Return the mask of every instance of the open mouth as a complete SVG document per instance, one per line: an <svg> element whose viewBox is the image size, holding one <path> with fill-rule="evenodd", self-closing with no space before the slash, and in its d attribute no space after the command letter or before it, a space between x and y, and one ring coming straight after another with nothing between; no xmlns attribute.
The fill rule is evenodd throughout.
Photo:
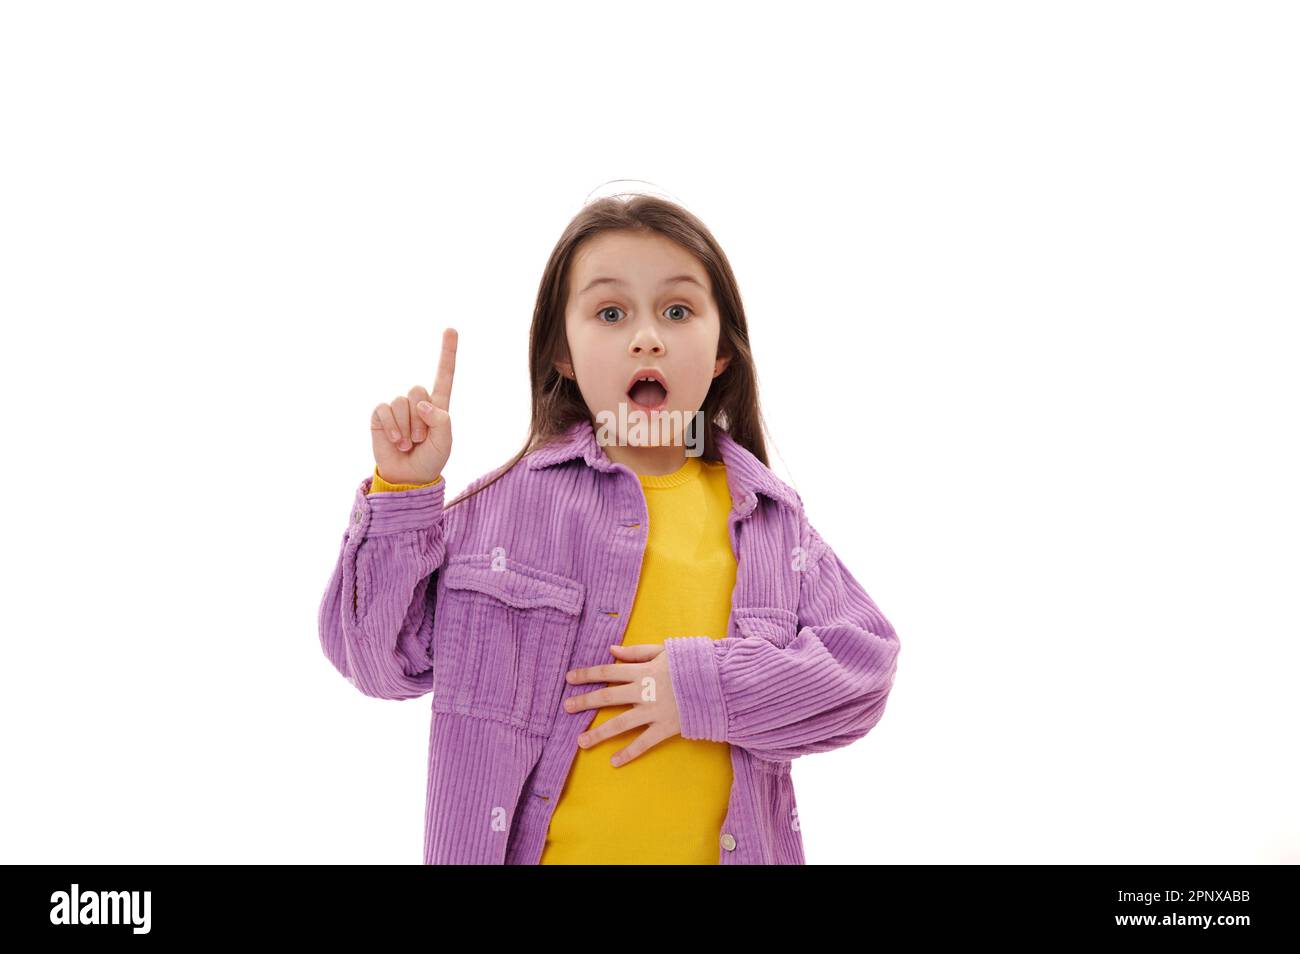
<svg viewBox="0 0 1300 954"><path fill-rule="evenodd" d="M658 409L665 405L668 391L661 375L654 371L643 371L636 375L627 390L628 397L638 409L648 411Z"/></svg>

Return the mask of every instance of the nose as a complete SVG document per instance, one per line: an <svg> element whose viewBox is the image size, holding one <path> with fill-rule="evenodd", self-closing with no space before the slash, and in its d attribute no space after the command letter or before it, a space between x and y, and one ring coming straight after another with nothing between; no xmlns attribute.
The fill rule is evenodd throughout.
<svg viewBox="0 0 1300 954"><path fill-rule="evenodd" d="M637 330L629 345L629 351L632 356L640 356L650 354L660 357L664 352L664 345L654 330L652 325Z"/></svg>

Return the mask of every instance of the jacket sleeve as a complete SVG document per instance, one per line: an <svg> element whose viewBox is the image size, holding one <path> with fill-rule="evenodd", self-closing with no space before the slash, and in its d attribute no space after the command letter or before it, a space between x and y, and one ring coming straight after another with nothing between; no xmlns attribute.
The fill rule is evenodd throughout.
<svg viewBox="0 0 1300 954"><path fill-rule="evenodd" d="M447 523L443 507L445 481L439 477L433 483L399 491L387 491L388 487L412 487L383 483L376 473L359 484L347 529L343 536L338 558L319 608L319 634L324 653L337 670L367 696L396 700L420 697L433 689L432 640L437 571L445 564ZM372 484L381 489L371 494Z"/></svg>
<svg viewBox="0 0 1300 954"><path fill-rule="evenodd" d="M781 623L779 612L753 622L750 636L715 639L708 636L677 637L664 640L684 738L723 741L748 749L758 759L782 761L843 746L864 736L881 719L895 673L899 643L895 631L857 580L806 519L801 516L803 561L800 570L797 620Z"/></svg>

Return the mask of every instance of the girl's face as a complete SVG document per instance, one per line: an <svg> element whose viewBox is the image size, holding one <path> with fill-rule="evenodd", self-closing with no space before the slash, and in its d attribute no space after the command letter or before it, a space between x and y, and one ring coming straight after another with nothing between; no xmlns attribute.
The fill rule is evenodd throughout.
<svg viewBox="0 0 1300 954"><path fill-rule="evenodd" d="M655 232L618 231L601 233L581 245L571 265L565 323L570 360L556 360L556 368L574 378L593 417L604 411L618 418L621 403L630 419L647 407L679 413L684 420L701 408L713 378L724 371L729 359L717 357L721 323L707 273L693 255L671 240ZM644 386L629 386L646 369L658 371L666 388L666 395Z"/></svg>

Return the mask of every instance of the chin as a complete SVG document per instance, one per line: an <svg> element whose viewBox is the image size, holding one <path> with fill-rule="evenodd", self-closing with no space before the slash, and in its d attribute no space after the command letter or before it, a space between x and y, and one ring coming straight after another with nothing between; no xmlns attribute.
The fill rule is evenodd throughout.
<svg viewBox="0 0 1300 954"><path fill-rule="evenodd" d="M631 404L623 404L611 410L602 411L595 415L595 425L611 440L623 446L646 447L684 446L688 443L688 431L694 412L688 412L666 405L647 410Z"/></svg>

